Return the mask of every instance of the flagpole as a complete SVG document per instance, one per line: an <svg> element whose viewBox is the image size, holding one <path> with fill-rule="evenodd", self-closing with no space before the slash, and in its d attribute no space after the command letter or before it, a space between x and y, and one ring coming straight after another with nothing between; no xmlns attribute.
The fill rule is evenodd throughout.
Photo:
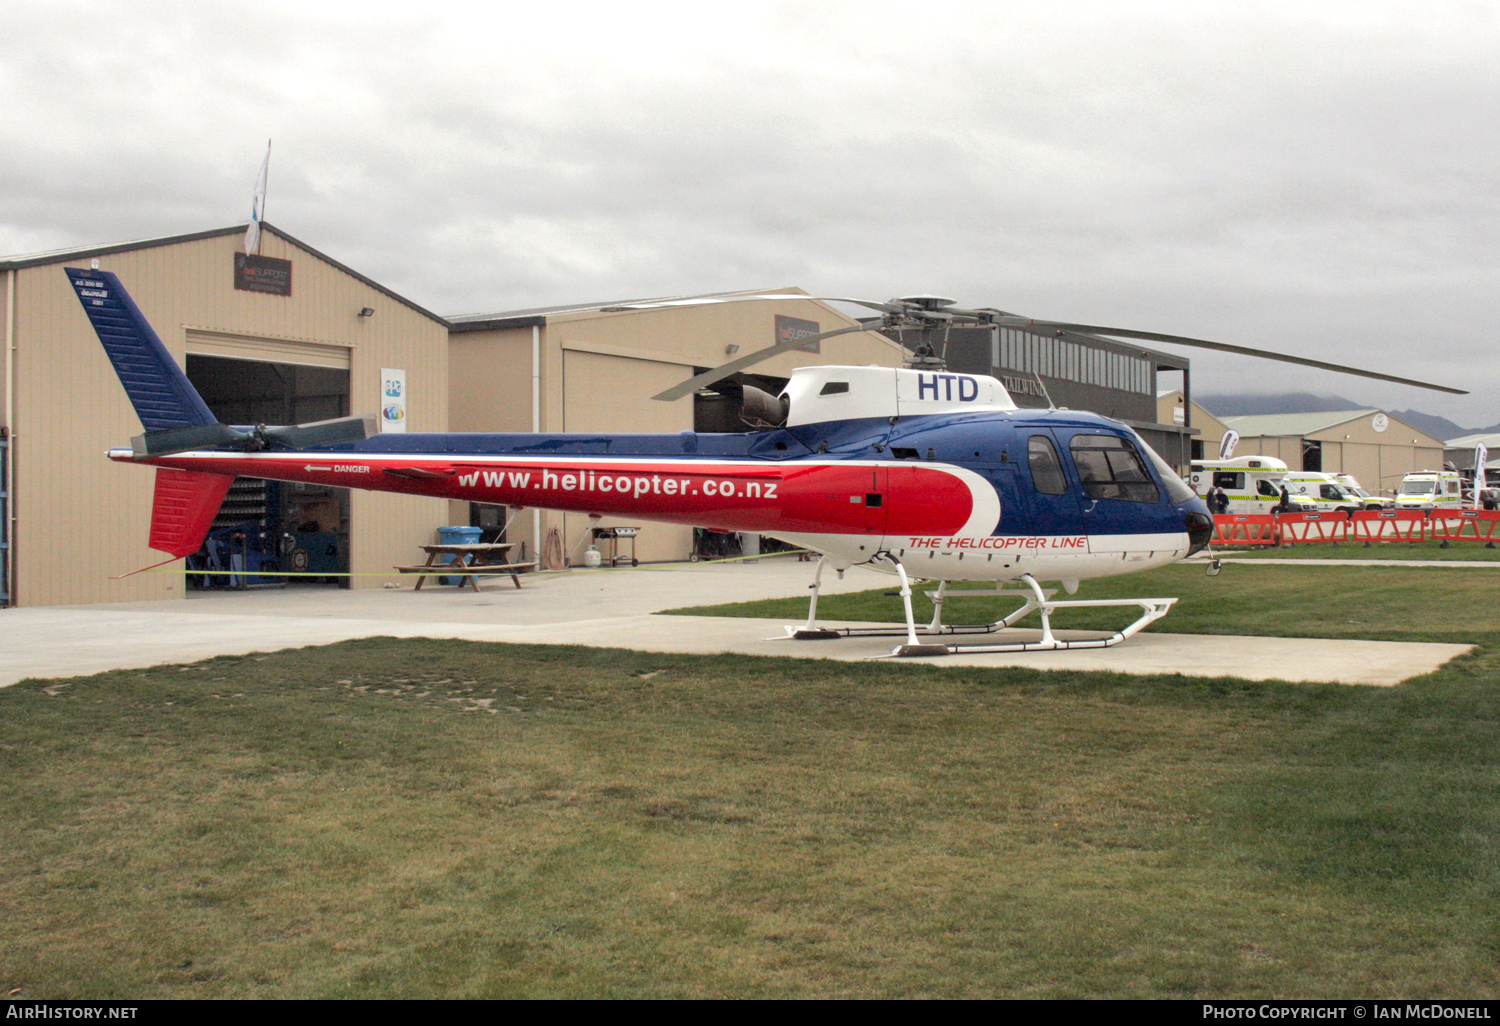
<svg viewBox="0 0 1500 1026"><path fill-rule="evenodd" d="M272 140L268 139L267 152L257 176L252 196L252 206L250 223L247 227L245 242L246 256L259 255L260 247L260 229L264 219Z"/></svg>
<svg viewBox="0 0 1500 1026"><path fill-rule="evenodd" d="M272 140L268 138L268 145L266 159L266 174L265 176L266 182L264 190L261 200L260 221L263 226L265 221L265 212L268 194L269 168L269 162L271 154L272 144ZM257 255L259 255L260 243L260 233L257 231Z"/></svg>

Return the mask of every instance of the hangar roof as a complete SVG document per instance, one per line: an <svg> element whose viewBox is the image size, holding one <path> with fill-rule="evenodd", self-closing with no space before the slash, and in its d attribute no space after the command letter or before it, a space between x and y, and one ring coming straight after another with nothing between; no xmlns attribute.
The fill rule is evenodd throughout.
<svg viewBox="0 0 1500 1026"><path fill-rule="evenodd" d="M1500 448L1500 433L1479 433L1446 440L1444 444L1446 448L1471 448L1482 442L1489 448Z"/></svg>
<svg viewBox="0 0 1500 1026"><path fill-rule="evenodd" d="M111 254L179 244L227 235L244 234L249 223L191 233L93 246L69 248L0 258L0 271L21 269L57 263L67 260L84 259ZM448 321L270 224L262 221L262 230L272 233L359 281L419 313L445 326Z"/></svg>
<svg viewBox="0 0 1500 1026"><path fill-rule="evenodd" d="M1359 419L1372 416L1382 411L1372 409L1357 410L1219 417L1221 422L1247 437L1276 437L1305 436Z"/></svg>
<svg viewBox="0 0 1500 1026"><path fill-rule="evenodd" d="M499 312L452 315L447 318L453 332L461 332L545 325L549 316L594 313L609 307L703 299L727 299L772 294L805 294L802 290L793 286L774 288L660 297L642 298L527 308Z"/></svg>

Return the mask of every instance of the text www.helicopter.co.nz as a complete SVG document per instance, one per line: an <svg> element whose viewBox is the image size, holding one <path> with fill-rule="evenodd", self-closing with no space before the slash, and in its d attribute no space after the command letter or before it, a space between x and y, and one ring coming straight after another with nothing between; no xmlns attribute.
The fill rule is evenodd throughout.
<svg viewBox="0 0 1500 1026"><path fill-rule="evenodd" d="M544 469L538 473L527 471L481 471L457 476L462 487L537 489L550 491L612 493L637 498L647 495L688 496L700 495L733 498L777 499L778 481L737 482L731 479L707 477L679 477L659 474L641 475L581 470L569 472Z"/></svg>

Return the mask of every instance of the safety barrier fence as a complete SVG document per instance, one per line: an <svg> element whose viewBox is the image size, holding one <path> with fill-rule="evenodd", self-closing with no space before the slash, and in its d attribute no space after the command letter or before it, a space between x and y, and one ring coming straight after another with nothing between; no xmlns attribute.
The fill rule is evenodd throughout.
<svg viewBox="0 0 1500 1026"><path fill-rule="evenodd" d="M1355 543L1437 541L1475 541L1489 543L1500 539L1500 511L1449 510L1368 510L1351 514L1337 511L1323 512L1268 514L1215 514L1214 546L1265 546L1349 542Z"/></svg>
<svg viewBox="0 0 1500 1026"><path fill-rule="evenodd" d="M1279 542L1279 535L1275 516L1265 514L1218 514L1214 516L1215 530L1213 544L1217 546L1276 546Z"/></svg>

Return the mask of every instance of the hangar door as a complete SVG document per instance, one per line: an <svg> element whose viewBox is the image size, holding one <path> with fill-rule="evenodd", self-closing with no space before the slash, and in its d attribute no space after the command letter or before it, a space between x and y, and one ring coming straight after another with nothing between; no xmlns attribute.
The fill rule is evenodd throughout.
<svg viewBox="0 0 1500 1026"><path fill-rule="evenodd" d="M348 489L237 478L215 521L202 551L188 561L191 568L245 571L244 575L189 575L189 586L212 588L248 588L331 582L347 587L348 578L325 576L348 572L351 525ZM228 424L300 424L350 415L349 350L344 347L189 332L186 374L217 419ZM273 571L292 571L308 576L291 578L268 575Z"/></svg>

